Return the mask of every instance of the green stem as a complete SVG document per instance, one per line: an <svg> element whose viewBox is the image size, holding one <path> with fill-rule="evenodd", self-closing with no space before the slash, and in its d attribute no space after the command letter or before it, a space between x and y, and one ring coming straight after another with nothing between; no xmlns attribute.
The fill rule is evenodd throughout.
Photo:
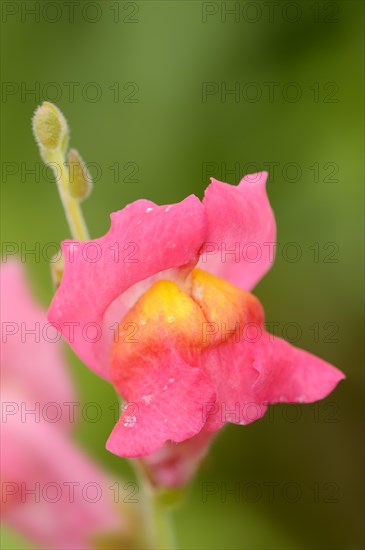
<svg viewBox="0 0 365 550"><path fill-rule="evenodd" d="M133 460L132 464L136 472L143 495L143 500L142 505L145 518L147 540L149 550L176 550L176 545L172 525L170 507L166 504L166 500L162 498L160 493L151 483L145 474L142 467L137 460Z"/></svg>
<svg viewBox="0 0 365 550"><path fill-rule="evenodd" d="M70 195L69 188L69 175L65 165L63 155L61 151L57 151L47 155L47 161L51 163L52 168L55 174L60 197L71 232L72 238L79 241L85 241L90 239L89 234L80 206L79 201L75 199Z"/></svg>
<svg viewBox="0 0 365 550"><path fill-rule="evenodd" d="M154 541L154 548L160 550L174 550L176 547L173 535L173 532L171 522L170 512L161 500L155 490L152 490L150 508L153 521Z"/></svg>

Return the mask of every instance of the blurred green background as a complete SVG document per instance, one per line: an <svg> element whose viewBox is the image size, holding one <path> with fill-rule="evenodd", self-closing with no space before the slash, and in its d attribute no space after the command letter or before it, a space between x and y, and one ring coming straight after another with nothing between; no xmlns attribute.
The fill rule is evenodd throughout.
<svg viewBox="0 0 365 550"><path fill-rule="evenodd" d="M359 549L363 547L363 381L362 377L363 297L363 186L363 6L361 1L319 2L217 2L148 0L136 2L75 2L74 17L63 2L2 2L2 239L25 249L70 237L52 177L42 166L29 124L34 110L42 100L52 100L62 109L71 126L71 145L78 148L96 178L93 194L84 204L84 212L93 238L108 230L109 213L142 196L161 204L179 201L192 192L201 197L210 176L236 184L242 175L271 166L268 192L277 218L279 247L275 266L255 291L265 306L267 319L279 323L274 333L294 339L296 326L302 331L296 344L330 361L346 373L347 378L326 401L317 406L274 407L271 415L247 427L230 426L220 434L175 519L181 549ZM115 402L114 392L67 351L82 404L98 400L103 410L102 420L96 424L81 420L74 437L116 477L134 478L128 465L103 448L114 422L109 406ZM38 262L32 255L26 257L27 270L39 298L46 307L53 295L47 260L41 255ZM7 528L2 537L3 548L29 548L31 544ZM299 245L302 258L291 263L283 252L288 241ZM205 482L213 483L218 492L203 502L202 489ZM220 493L238 484L239 498L229 495L224 503ZM39 17L27 12L37 3ZM270 498L269 484L278 487ZM224 93L235 88L237 95Z"/></svg>

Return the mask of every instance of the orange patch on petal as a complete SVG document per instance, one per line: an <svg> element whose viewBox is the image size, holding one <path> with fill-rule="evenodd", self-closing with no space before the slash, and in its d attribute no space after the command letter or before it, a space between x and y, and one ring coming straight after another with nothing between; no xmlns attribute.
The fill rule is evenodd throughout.
<svg viewBox="0 0 365 550"><path fill-rule="evenodd" d="M189 293L181 291L176 283L166 280L161 280L155 283L144 293L119 324L111 351L110 370L114 384L122 390L124 384L134 376L138 376L148 367L158 366L158 358L165 352L173 353L177 351L186 363L194 364L203 349L211 345L217 345L240 334L248 324L260 325L263 321L263 312L261 304L255 296L238 288L231 284L200 269L193 269Z"/></svg>
<svg viewBox="0 0 365 550"><path fill-rule="evenodd" d="M263 309L258 299L252 294L241 289L222 279L200 269L194 269L192 273L192 283L191 294L193 298L202 310L206 321L212 325L206 329L206 336L211 344L223 342L237 333L241 333L248 324L261 325L264 317Z"/></svg>
<svg viewBox="0 0 365 550"><path fill-rule="evenodd" d="M129 377L132 371L136 372L148 363L156 362L156 357L167 349L177 349L186 362L191 362L194 356L199 353L203 344L201 336L202 326L205 320L202 310L189 295L181 291L176 283L164 280L160 280L152 285L149 290L144 293L119 324L112 348L110 365L112 378L115 384L122 383L121 377L125 375Z"/></svg>

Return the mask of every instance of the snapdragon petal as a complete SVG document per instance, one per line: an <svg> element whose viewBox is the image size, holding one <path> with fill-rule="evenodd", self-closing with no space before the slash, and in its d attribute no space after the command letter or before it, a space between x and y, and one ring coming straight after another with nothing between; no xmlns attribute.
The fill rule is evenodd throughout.
<svg viewBox="0 0 365 550"><path fill-rule="evenodd" d="M254 367L254 348L247 344L255 339L260 334L263 320L263 310L259 301L255 296L220 278L199 269L194 269L192 276L192 297L199 306L204 314L206 321L203 326L202 337L203 347L200 363L201 367L211 381L217 393L216 404L206 404L204 411L207 421L204 431L215 431L228 422L247 424L261 417L266 410L266 404L258 403L253 388L259 373Z"/></svg>
<svg viewBox="0 0 365 550"><path fill-rule="evenodd" d="M7 452L2 453L2 479L9 480L11 485L16 481L19 487L33 488L38 484L42 492L50 485L49 493L41 493L53 498L56 489L58 496L52 503L44 497L37 501L35 495L27 495L26 501L20 499L20 489L12 500L4 505L4 519L15 528L46 548L53 549L82 550L90 547L89 537L99 532L126 528L126 522L123 517L119 518L113 507L112 499L108 492L110 481L98 467L86 457L72 442L68 435L46 422L33 423L30 427L16 418L11 418L9 423L3 424ZM90 498L94 498L95 492L99 491L102 496L96 501L88 500L83 491L90 484Z"/></svg>
<svg viewBox="0 0 365 550"><path fill-rule="evenodd" d="M340 381L346 377L342 372L327 362L268 333L262 328L255 333L240 335L240 341L231 340L215 348L207 348L204 352L202 360L204 371L212 382L216 390L216 403L206 408L207 422L203 431L215 431L227 422L239 424L248 424L262 417L267 409L267 405L277 403L309 403L323 399L329 395Z"/></svg>
<svg viewBox="0 0 365 550"><path fill-rule="evenodd" d="M198 260L199 251L204 240L206 225L202 203L193 194L180 203L167 206L158 206L149 201L139 200L111 215L111 227L107 234L97 240L78 243L73 241L63 243L63 250L65 258L65 269L61 284L52 302L49 312L49 320L57 326L76 353L87 365L101 376L108 378L107 361L108 347L104 332L112 334L111 328L103 323L107 308L131 286L162 271L174 268L192 268Z"/></svg>
<svg viewBox="0 0 365 550"><path fill-rule="evenodd" d="M264 415L267 409L266 403L260 399L255 387L259 374L255 367L255 346L246 342L238 343L233 339L214 348L207 348L202 357L202 363L204 371L212 383L216 391L216 402L211 405L207 404L205 408L206 423L203 431L216 431L228 423L232 423L244 425L251 423Z"/></svg>
<svg viewBox="0 0 365 550"><path fill-rule="evenodd" d="M192 298L182 291L175 282L162 280L155 283L137 302L119 324L119 332L111 350L109 367L112 381L117 390L128 403L118 423L108 440L107 447L113 453L128 457L136 457L151 453L159 448L167 441L180 442L190 438L200 432L205 423L204 412L205 403L214 403L215 393L212 385L202 371L198 368L200 355L203 345L201 336L202 326L205 321L202 311ZM125 329L130 326L136 327L133 339L125 335Z"/></svg>
<svg viewBox="0 0 365 550"><path fill-rule="evenodd" d="M14 259L1 264L2 301L1 310L4 333L1 344L1 395L4 406L1 421L0 472L4 492L1 505L1 516L4 521L33 541L35 545L56 550L60 548L73 550L91 548L90 537L106 530L127 529L127 521L116 513L111 498L104 489L108 488L110 481L102 470L95 465L73 442L70 433L74 426L71 411L66 405L78 404L75 400L76 395L62 357L62 343L52 341L56 333L47 321L45 312L35 302L28 288L21 263ZM100 489L104 494L97 502L88 500L83 491L87 484Z"/></svg>
<svg viewBox="0 0 365 550"><path fill-rule="evenodd" d="M257 284L270 268L274 259L276 232L275 219L266 192L266 186L267 172L245 176L238 185L234 186L212 179L211 183L206 190L203 202L207 218L208 228L207 236L199 266L200 268L225 279L243 289L250 290Z"/></svg>
<svg viewBox="0 0 365 550"><path fill-rule="evenodd" d="M345 376L341 371L322 359L306 351L294 346L282 339L264 332L256 349L254 367L259 373L254 389L259 399L268 403L287 402L309 403L325 398Z"/></svg>
<svg viewBox="0 0 365 550"><path fill-rule="evenodd" d="M265 331L263 322L264 318L262 306L256 297L221 279L196 268L192 275L192 296L203 312L206 320L203 336L204 347L201 356L201 367L211 381L216 391L216 403L206 405L205 411L207 421L203 431L215 431L228 422L247 424L261 418L265 412L269 403L284 402L312 402L326 397L344 376L340 371L324 361L305 351L299 349Z"/></svg>
<svg viewBox="0 0 365 550"><path fill-rule="evenodd" d="M143 460L144 468L153 485L174 488L186 485L196 472L201 463L205 457L216 434L203 431L197 435L178 444L170 442L165 443L160 449L151 454L144 456Z"/></svg>
<svg viewBox="0 0 365 550"><path fill-rule="evenodd" d="M75 395L62 355L62 344L58 341L57 334L53 327L48 323L45 311L36 303L31 294L26 281L23 266L19 261L13 259L1 263L1 283L3 291L1 301L1 314L3 335L1 345L1 376L4 383L21 384L33 400L42 404L52 401L59 403L71 401ZM37 359L30 363L31 358Z"/></svg>
<svg viewBox="0 0 365 550"><path fill-rule="evenodd" d="M147 368L145 376L135 380L133 390L136 398L126 406L122 415L109 438L106 447L110 452L123 457L139 457L152 453L161 447L167 441L178 443L190 438L199 433L205 424L204 403L213 403L215 399L215 391L206 376L200 370L185 363L178 355L165 353L153 367Z"/></svg>

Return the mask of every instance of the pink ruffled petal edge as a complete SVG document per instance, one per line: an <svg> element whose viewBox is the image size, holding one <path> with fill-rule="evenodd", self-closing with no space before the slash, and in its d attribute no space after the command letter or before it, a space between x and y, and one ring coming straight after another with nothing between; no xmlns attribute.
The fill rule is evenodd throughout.
<svg viewBox="0 0 365 550"><path fill-rule="evenodd" d="M309 403L323 399L328 396L345 376L341 371L322 359L262 330L256 342L242 341L238 343L230 342L207 351L203 357L204 371L216 390L216 402L205 408L207 421L203 431L216 431L226 423L247 424L259 419L265 414L268 404L281 403Z"/></svg>
<svg viewBox="0 0 365 550"><path fill-rule="evenodd" d="M204 403L213 403L215 399L215 392L210 382L200 369L188 365L178 356L174 352L159 357L158 364L152 366L143 374L137 377L132 385L132 393L124 396L130 401L124 408L122 415L109 437L106 447L112 453L125 457L137 457L148 455L161 447L167 441L178 443L190 438L199 433L205 424Z"/></svg>
<svg viewBox="0 0 365 550"><path fill-rule="evenodd" d="M208 226L207 238L202 251L199 267L229 281L237 286L246 290L252 289L261 279L272 266L274 259L276 232L276 225L274 215L267 196L266 189L267 171L245 176L236 187L216 180L212 177L211 184L206 189L203 202L206 214Z"/></svg>
<svg viewBox="0 0 365 550"><path fill-rule="evenodd" d="M265 333L258 347L254 367L259 372L259 376L255 384L254 388L259 400L269 403L278 403L282 402L291 403L309 403L323 399L328 396L345 376L341 371L326 361L306 351L294 346L282 339Z"/></svg>

